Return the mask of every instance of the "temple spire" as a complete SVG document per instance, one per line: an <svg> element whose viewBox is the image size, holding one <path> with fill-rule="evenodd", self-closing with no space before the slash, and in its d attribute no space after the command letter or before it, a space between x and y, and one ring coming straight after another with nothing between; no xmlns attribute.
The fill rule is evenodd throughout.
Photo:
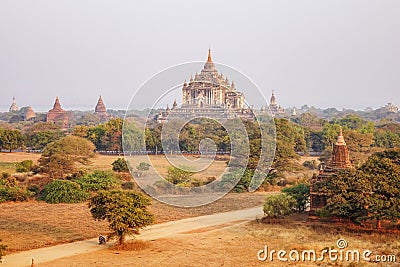
<svg viewBox="0 0 400 267"><path fill-rule="evenodd" d="M18 107L16 103L15 97L13 97L13 101L12 104L9 109L9 112L18 112Z"/></svg>
<svg viewBox="0 0 400 267"><path fill-rule="evenodd" d="M338 136L337 143L335 144L340 145L346 145L343 134L342 128L340 125L340 132Z"/></svg>
<svg viewBox="0 0 400 267"><path fill-rule="evenodd" d="M55 102L53 106L53 109L62 109L61 106L58 96L57 95Z"/></svg>
<svg viewBox="0 0 400 267"><path fill-rule="evenodd" d="M208 57L207 62L211 62L210 63L212 62L211 54L211 50L209 47L208 52Z"/></svg>

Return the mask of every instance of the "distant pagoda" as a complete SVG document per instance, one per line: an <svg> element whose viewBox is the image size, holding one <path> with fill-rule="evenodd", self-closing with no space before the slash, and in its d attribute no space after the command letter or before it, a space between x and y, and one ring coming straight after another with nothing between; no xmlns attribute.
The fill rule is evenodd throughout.
<svg viewBox="0 0 400 267"><path fill-rule="evenodd" d="M244 96L242 92L237 91L233 81L230 83L228 78L219 73L216 69L211 57L211 51L209 48L207 61L200 73L196 73L194 77L190 77L189 82L184 81L182 88L182 103L180 108L175 100L171 108L167 107L165 111L160 113L157 118L157 122L163 122L168 120L168 118L187 118L198 117L221 118L232 118L237 117L249 119L253 119L254 115L251 109L245 106Z"/></svg>
<svg viewBox="0 0 400 267"><path fill-rule="evenodd" d="M111 117L110 116L107 112L106 107L104 103L101 94L98 100L97 105L96 105L94 114L100 118L102 120L107 120Z"/></svg>
<svg viewBox="0 0 400 267"><path fill-rule="evenodd" d="M46 121L48 122L52 122L52 123L61 125L65 129L68 125L69 120L68 115L66 111L62 109L60 102L58 97L57 96L54 105L52 109L48 111Z"/></svg>
<svg viewBox="0 0 400 267"><path fill-rule="evenodd" d="M24 115L24 120L26 120L26 121L36 117L36 115L31 106L28 106L26 111Z"/></svg>
<svg viewBox="0 0 400 267"><path fill-rule="evenodd" d="M337 141L333 147L332 159L323 170L322 166L318 175L314 175L311 180L310 193L310 213L314 213L318 210L326 206L327 199L325 195L318 191L315 187L316 184L322 181L328 181L334 179L336 174L339 170L350 169L354 168L350 161L348 148L346 143L342 132L342 128L340 126L340 132Z"/></svg>
<svg viewBox="0 0 400 267"><path fill-rule="evenodd" d="M279 114L282 114L286 111L282 107L278 105L275 94L274 90L272 90L272 94L270 99L270 103L268 107L267 108L268 113L272 116L275 116Z"/></svg>
<svg viewBox="0 0 400 267"><path fill-rule="evenodd" d="M18 107L16 103L15 97L13 97L13 101L9 109L9 112L14 112L14 113L19 111Z"/></svg>

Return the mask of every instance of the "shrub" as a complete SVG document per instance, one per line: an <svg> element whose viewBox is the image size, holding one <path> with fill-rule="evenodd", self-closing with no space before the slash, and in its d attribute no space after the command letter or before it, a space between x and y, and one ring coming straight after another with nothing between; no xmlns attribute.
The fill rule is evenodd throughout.
<svg viewBox="0 0 400 267"><path fill-rule="evenodd" d="M1 177L0 182L0 186L6 187L8 188L12 187L17 186L17 179L14 177L9 175L8 173L4 172Z"/></svg>
<svg viewBox="0 0 400 267"><path fill-rule="evenodd" d="M12 187L8 187L0 186L0 203L8 201L15 201L13 202L22 201L27 201L29 197L29 194L24 190L16 186Z"/></svg>
<svg viewBox="0 0 400 267"><path fill-rule="evenodd" d="M171 183L176 185L188 183L190 182L191 178L195 173L190 171L185 170L184 168L174 167L169 167L167 173L166 180Z"/></svg>
<svg viewBox="0 0 400 267"><path fill-rule="evenodd" d="M136 183L132 181L129 181L122 184L122 189L127 190L132 190L137 189L137 187Z"/></svg>
<svg viewBox="0 0 400 267"><path fill-rule="evenodd" d="M88 193L81 189L80 185L72 181L66 180L55 180L50 183L46 185L42 191L41 199L48 203L78 203L86 200L90 197Z"/></svg>
<svg viewBox="0 0 400 267"><path fill-rule="evenodd" d="M301 212L305 211L309 202L310 194L310 187L309 185L304 183L299 183L301 184L294 185L290 187L286 188L283 189L282 192L287 194L291 196L296 200L297 205L297 209L300 213Z"/></svg>
<svg viewBox="0 0 400 267"><path fill-rule="evenodd" d="M288 195L283 193L279 193L281 194L271 195L267 195L266 198L263 208L263 209L265 216L269 217L278 218L292 214L295 211L296 203L295 199Z"/></svg>
<svg viewBox="0 0 400 267"><path fill-rule="evenodd" d="M129 166L127 161L123 158L119 158L113 162L112 165L112 170L118 172L128 172L129 170Z"/></svg>
<svg viewBox="0 0 400 267"><path fill-rule="evenodd" d="M118 186L118 181L117 181L112 173L103 171L96 170L91 174L87 174L80 178L74 180L74 182L78 183L80 186L82 190L89 191L107 190L115 188Z"/></svg>
<svg viewBox="0 0 400 267"><path fill-rule="evenodd" d="M37 174L41 172L41 169L39 165L33 165L30 170L33 174Z"/></svg>
<svg viewBox="0 0 400 267"><path fill-rule="evenodd" d="M225 190L230 188L234 186L232 190L234 192L240 193L245 192L247 192L254 174L254 170L250 169L245 169L245 170L238 168L223 175L221 180L218 184L220 190Z"/></svg>
<svg viewBox="0 0 400 267"><path fill-rule="evenodd" d="M35 184L34 185L30 185L27 189L28 191L32 192L32 194L37 196L40 192L41 191L39 186Z"/></svg>
<svg viewBox="0 0 400 267"><path fill-rule="evenodd" d="M140 162L138 166L135 168L139 171L147 171L149 170L151 165L145 162Z"/></svg>
<svg viewBox="0 0 400 267"><path fill-rule="evenodd" d="M31 171L31 169L33 165L33 161L31 160L23 160L25 161L18 162L15 164L16 168L16 172L27 172Z"/></svg>

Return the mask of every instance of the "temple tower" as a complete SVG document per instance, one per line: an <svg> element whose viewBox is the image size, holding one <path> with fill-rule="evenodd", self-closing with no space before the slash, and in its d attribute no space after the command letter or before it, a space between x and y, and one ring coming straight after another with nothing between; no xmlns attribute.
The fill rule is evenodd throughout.
<svg viewBox="0 0 400 267"><path fill-rule="evenodd" d="M351 168L353 167L350 161L348 148L344 139L343 133L342 131L342 127L340 127L340 132L337 141L334 145L333 149L331 167L336 169Z"/></svg>
<svg viewBox="0 0 400 267"><path fill-rule="evenodd" d="M333 151L331 160L323 170L322 165L318 175L314 175L311 179L310 188L310 213L313 214L318 210L326 206L327 199L325 195L317 190L316 184L322 181L327 181L335 179L335 175L337 171L345 169L350 169L354 168L351 163L349 157L349 152L343 134L341 126L340 131L336 142L333 147Z"/></svg>
<svg viewBox="0 0 400 267"><path fill-rule="evenodd" d="M36 117L36 115L31 106L29 106L26 111L24 115L24 119L27 120L29 120Z"/></svg>
<svg viewBox="0 0 400 267"><path fill-rule="evenodd" d="M56 99L52 109L48 111L46 120L47 122L51 122L55 124L59 124L64 128L66 128L68 125L69 120L68 115L66 111L62 109L58 96Z"/></svg>
<svg viewBox="0 0 400 267"><path fill-rule="evenodd" d="M17 105L16 102L15 97L13 97L13 101L9 109L9 112L18 112L18 110L19 110Z"/></svg>
<svg viewBox="0 0 400 267"><path fill-rule="evenodd" d="M107 112L106 107L104 103L101 94L96 105L94 114L98 116L102 121L108 120L110 116L109 115Z"/></svg>

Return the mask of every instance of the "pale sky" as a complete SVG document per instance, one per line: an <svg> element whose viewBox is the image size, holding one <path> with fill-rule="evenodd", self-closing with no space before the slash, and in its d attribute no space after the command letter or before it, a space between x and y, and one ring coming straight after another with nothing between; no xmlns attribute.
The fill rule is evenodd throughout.
<svg viewBox="0 0 400 267"><path fill-rule="evenodd" d="M205 0L189 1L165 1L35 0L0 0L0 111L7 111L14 95L19 107L30 105L37 111L46 111L52 107L55 97L59 96L63 108L93 109L101 93L107 108L126 109L132 95L145 80L165 68L185 62L206 60L209 45L212 51L214 61L234 67L254 81L268 99L274 88L279 104L286 107L299 107L306 104L324 108L329 107L363 109L369 106L377 108L391 102L400 106L400 1L396 0L317 0L209 1Z"/></svg>

